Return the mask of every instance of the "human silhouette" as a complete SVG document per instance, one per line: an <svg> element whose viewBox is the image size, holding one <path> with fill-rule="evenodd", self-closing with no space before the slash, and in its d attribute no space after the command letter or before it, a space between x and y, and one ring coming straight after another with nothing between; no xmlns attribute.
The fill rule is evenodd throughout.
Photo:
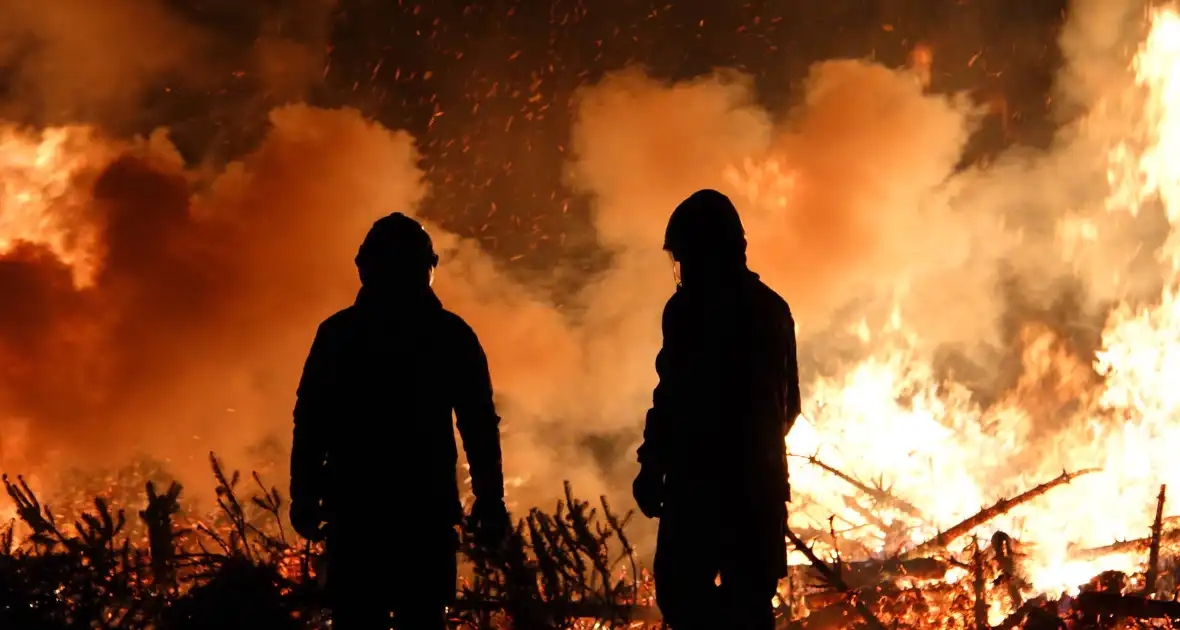
<svg viewBox="0 0 1180 630"><path fill-rule="evenodd" d="M503 480L499 426L486 357L475 332L458 316L444 309L431 287L438 260L431 239L419 223L399 212L375 221L355 259L362 285L354 304L320 324L305 365L297 394L291 464L291 524L301 536L312 540L327 539L327 589L335 629L368 630L391 627L412 630L446 628L445 609L456 594L458 526L462 518L452 411L467 455L475 500L471 514L484 544L498 544L510 526L503 499Z"/></svg>
<svg viewBox="0 0 1180 630"><path fill-rule="evenodd" d="M667 623L676 630L719 628L771 630L774 626L772 602L778 580L786 574L785 521L789 498L784 439L800 411L794 320L787 303L747 268L745 231L731 200L715 190L700 190L676 207L667 225L664 248L673 257L677 286L662 315L663 345L655 361L659 378L638 453L641 470L633 485L635 501L646 516L660 519L654 570L657 602Z"/></svg>

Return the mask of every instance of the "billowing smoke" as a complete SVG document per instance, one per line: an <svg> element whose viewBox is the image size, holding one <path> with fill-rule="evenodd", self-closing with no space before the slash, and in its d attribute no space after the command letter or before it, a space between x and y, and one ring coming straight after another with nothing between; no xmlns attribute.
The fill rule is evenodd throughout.
<svg viewBox="0 0 1180 630"><path fill-rule="evenodd" d="M572 479L580 492L622 495L652 385L661 307L673 289L671 266L661 248L663 224L676 203L698 188L718 188L735 198L749 230L751 266L792 303L803 337L807 381L836 347L827 335L866 314L888 314L896 305L930 351L959 346L975 362L981 349L1004 345L1013 283L1038 308L1054 302L1072 282L1087 286L1087 309L1116 295L1100 271L1135 252L1138 224L1117 225L1113 250L1063 233L1100 219L1105 165L1091 131L1074 124L1048 149L1015 149L987 165L962 168L963 151L984 114L965 96L931 94L919 73L843 59L815 64L792 110L772 113L760 105L752 78L724 71L680 83L663 82L631 68L579 89L566 183L591 198L593 228L611 263L602 271L581 274L575 298L558 305L540 288L516 279L477 244L427 222L444 257L435 285L445 305L471 322L488 352L503 417L508 474L524 483L513 493L523 504L557 494L560 479ZM420 215L430 197L413 137L366 121L358 112L293 105L271 110L266 133L256 148L222 168L190 167L162 132L140 141L95 140L103 148L68 181L72 193L51 198L55 229L73 235L63 243L31 236L0 254L0 421L0 466L9 466L17 449L29 469L68 462L112 464L145 452L168 459L177 473L203 472L209 449L241 462L255 444L271 437L286 447L295 383L317 322L351 301L357 285L351 257L372 220L398 210ZM90 22L93 29L149 23L161 55L116 47L94 56L90 37L112 38L116 31L58 33L55 9L0 9L0 34L10 23L37 37L27 48L5 43L0 60L27 55L14 72L12 103L50 103L61 115L89 118L88 104L107 112L139 101L128 94L154 84L210 44L209 34L151 2L121 2L118 13ZM1122 93L1129 76L1108 62L1115 38L1096 17L1111 4L1078 2L1064 37L1067 64L1060 91L1091 121L1104 93ZM294 92L311 61L290 62L305 45L272 41L254 61ZM110 79L91 92L72 91L58 58L85 58ZM62 252L86 252L93 271L81 284Z"/></svg>
<svg viewBox="0 0 1180 630"><path fill-rule="evenodd" d="M98 231L97 270L78 288L70 270L37 245L19 245L3 257L3 350L5 415L27 421L34 445L64 445L70 458L106 463L137 451L158 449L163 456L197 455L206 448L246 446L276 429L267 419L290 402L290 384L301 366L300 348L316 320L347 300L355 274L350 266L356 243L374 219L393 207L412 207L425 193L411 138L376 127L352 111L325 111L295 106L274 111L271 131L258 149L210 180L185 169L161 138L110 153L115 157L77 173L74 183L89 195L83 208L73 210L73 218Z"/></svg>
<svg viewBox="0 0 1180 630"><path fill-rule="evenodd" d="M1059 45L1063 53L1064 63L1060 71L1057 87L1060 108L1065 115L1087 112L1119 93L1118 88L1129 86L1128 64L1136 46L1141 42L1146 30L1145 18L1148 2L1141 0L1124 0L1113 2L1098 0L1072 0L1069 10L1069 17L1060 36Z"/></svg>
<svg viewBox="0 0 1180 630"><path fill-rule="evenodd" d="M10 2L0 9L0 65L5 69L9 115L23 115L36 110L48 112L47 118L68 121L101 110L135 106L148 83L171 70L178 68L203 51L198 31L168 11L162 2L124 0L99 6L83 1L70 1L47 4L32 2Z"/></svg>

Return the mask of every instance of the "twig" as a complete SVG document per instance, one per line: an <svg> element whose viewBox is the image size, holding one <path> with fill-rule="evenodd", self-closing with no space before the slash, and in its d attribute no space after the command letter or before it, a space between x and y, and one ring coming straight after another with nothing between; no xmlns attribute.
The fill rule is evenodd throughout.
<svg viewBox="0 0 1180 630"><path fill-rule="evenodd" d="M806 456L791 454L790 456L804 459L808 462L838 477L879 502L890 504L909 516L919 519L923 518L922 514L916 507L886 491L869 486L849 475L821 461L814 455Z"/></svg>

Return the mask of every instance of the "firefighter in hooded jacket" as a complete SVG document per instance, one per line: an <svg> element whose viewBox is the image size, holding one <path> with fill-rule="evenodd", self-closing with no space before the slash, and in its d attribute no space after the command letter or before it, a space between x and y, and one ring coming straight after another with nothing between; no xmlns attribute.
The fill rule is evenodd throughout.
<svg viewBox="0 0 1180 630"><path fill-rule="evenodd" d="M326 539L328 592L334 627L343 630L373 630L393 626L413 630L446 628L445 611L456 592L457 527L463 515L458 488L454 417L467 455L475 498L472 515L485 544L497 544L510 524L504 503L499 428L486 357L475 332L458 316L444 309L431 287L438 260L430 238L420 223L397 212L374 223L355 259L362 285L354 304L327 319L319 327L307 359L297 393L291 461L291 523L300 535L312 540Z"/></svg>
<svg viewBox="0 0 1180 630"><path fill-rule="evenodd" d="M747 268L745 232L736 209L727 197L713 190L701 190L677 206L666 227L665 244L676 270L677 289L665 306L662 319L663 345L655 361L659 378L638 453L641 470L632 487L637 504L646 516L660 519L654 570L657 601L667 623L675 630L722 628L770 630L774 627L772 603L778 581L786 573L785 520L789 498L784 439L801 410L794 323L788 304Z"/></svg>

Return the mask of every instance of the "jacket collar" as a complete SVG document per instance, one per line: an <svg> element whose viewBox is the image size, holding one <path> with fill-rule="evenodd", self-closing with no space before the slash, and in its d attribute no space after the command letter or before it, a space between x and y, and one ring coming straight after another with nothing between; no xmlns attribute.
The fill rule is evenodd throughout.
<svg viewBox="0 0 1180 630"><path fill-rule="evenodd" d="M743 266L743 267L702 274L683 280L678 290L692 293L701 292L714 293L720 291L736 289L742 289L759 280L759 275Z"/></svg>
<svg viewBox="0 0 1180 630"><path fill-rule="evenodd" d="M383 310L392 309L413 311L441 309L443 305L430 286L411 289L383 287L364 285L360 290L355 301L356 307L365 310Z"/></svg>

